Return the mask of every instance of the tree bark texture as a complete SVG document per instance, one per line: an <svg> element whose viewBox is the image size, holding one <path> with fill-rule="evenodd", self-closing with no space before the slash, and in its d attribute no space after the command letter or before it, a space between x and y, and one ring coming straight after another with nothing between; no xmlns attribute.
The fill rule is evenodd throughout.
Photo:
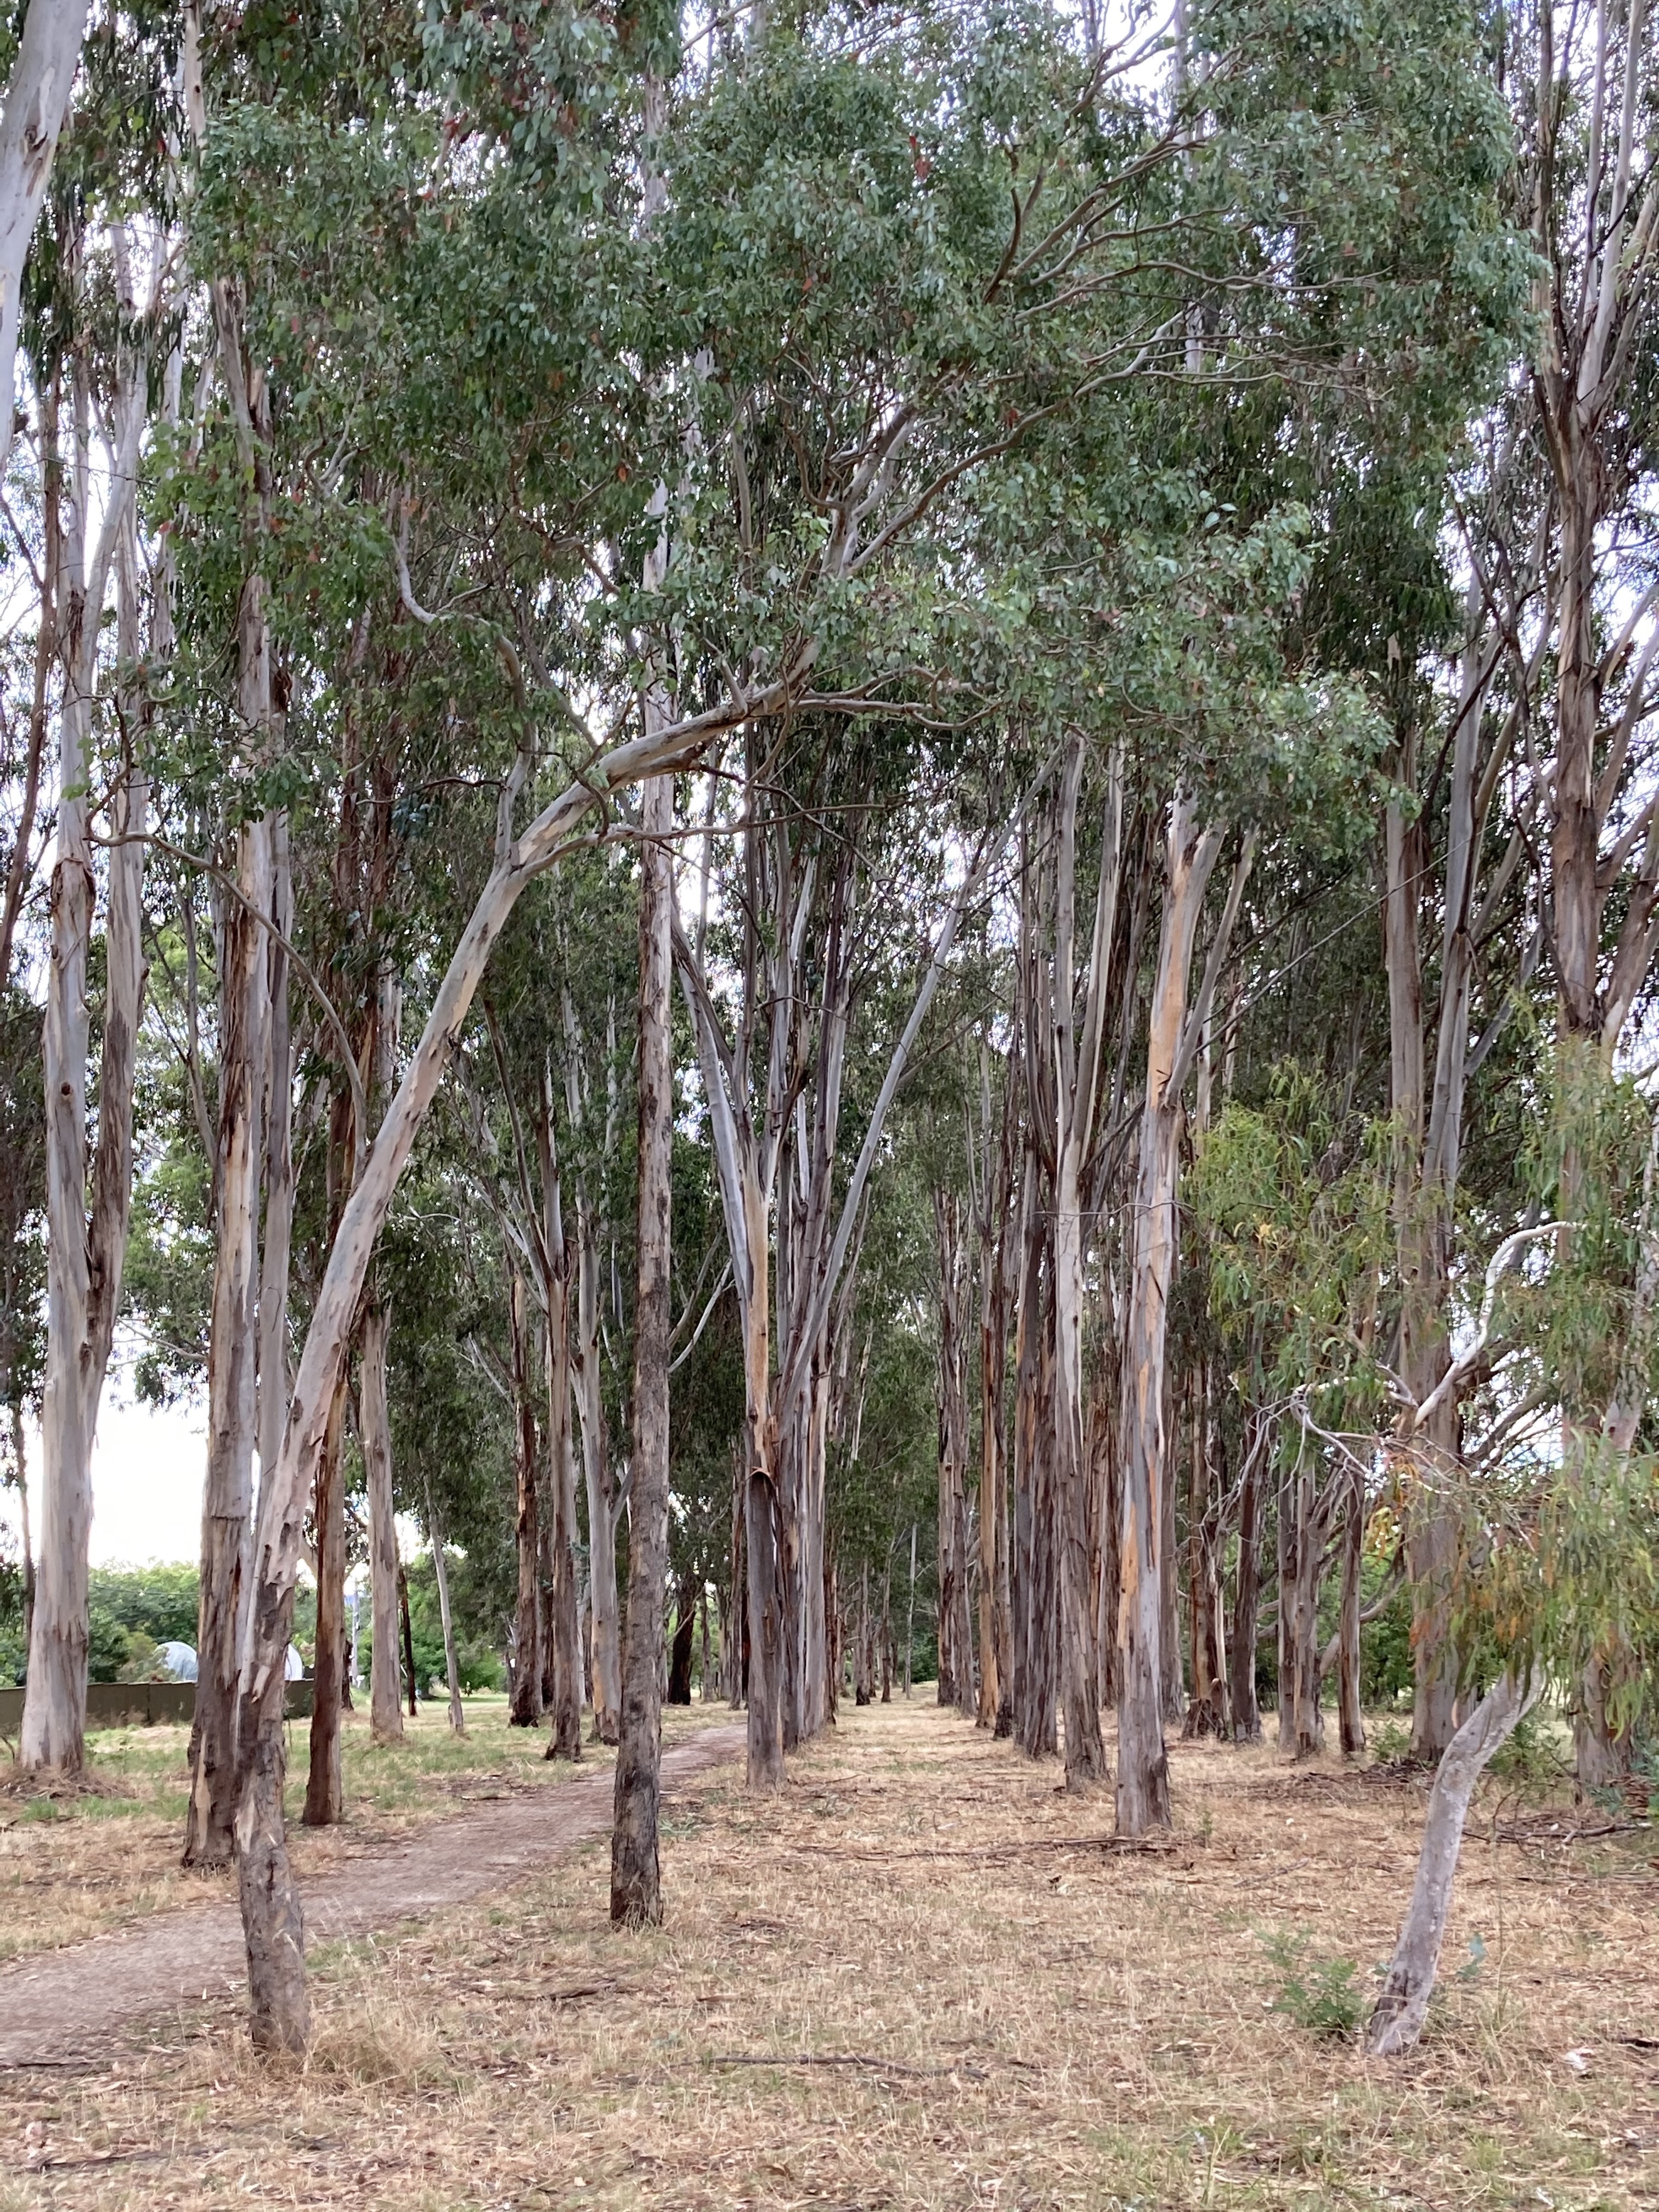
<svg viewBox="0 0 1659 2212"><path fill-rule="evenodd" d="M343 1428L345 1391L343 1379L338 1388L325 1453L320 1462L313 1515L317 1552L318 1603L307 1784L301 1817L305 1826L338 1825L344 1813L341 1751L341 1714L345 1668L345 1571Z"/></svg>
<svg viewBox="0 0 1659 2212"><path fill-rule="evenodd" d="M466 1732L443 1535L432 1509L429 1490L428 1495L428 1530L432 1547L444 1644L449 1721L453 1735L465 1738Z"/></svg>
<svg viewBox="0 0 1659 2212"><path fill-rule="evenodd" d="M538 1118L537 1141L543 1210L542 1243L544 1261L550 1547L552 1564L546 1595L547 1691L552 1718L547 1758L579 1760L581 1748L582 1668L577 1564L577 1525L574 1445L571 1427L572 1377L570 1352L569 1255L563 1231L561 1177L553 1141L551 1072L544 1064Z"/></svg>
<svg viewBox="0 0 1659 2212"><path fill-rule="evenodd" d="M1249 1411L1246 1415L1245 1459L1240 1486L1237 1553L1229 1662L1233 1735L1236 1741L1260 1741L1262 1734L1256 1680L1261 1563L1261 1461L1266 1447L1260 1415Z"/></svg>
<svg viewBox="0 0 1659 2212"><path fill-rule="evenodd" d="M50 942L44 1036L47 1224L47 1335L43 1402L41 1516L20 1755L24 1768L78 1773L83 1765L88 1638L88 1553L92 1505L89 1458L119 1304L132 1176L132 1106L137 1037L144 988L142 933L143 854L149 787L137 765L119 777L112 810L118 842L108 863L106 1006L88 1210L86 1080L90 1027L87 974L94 902L89 804L93 696L100 618L117 538L127 526L131 492L118 476L94 554L87 561L87 518L71 496L58 537L61 573L54 596L64 684L60 709L60 801L50 903ZM91 408L84 366L76 372L76 482L85 484ZM129 471L136 465L137 368L131 368L117 417ZM13 102L9 96L0 139L11 131ZM15 294L0 308L15 314Z"/></svg>
<svg viewBox="0 0 1659 2212"><path fill-rule="evenodd" d="M671 1276L671 1163L674 1111L672 911L675 884L668 837L673 821L673 780L661 777L646 786L641 805L638 1087L637 1264L629 1575L620 1728L615 1782L611 1895L611 1922L631 1927L660 1923L662 1911L659 1850L662 1662L669 1507Z"/></svg>
<svg viewBox="0 0 1659 2212"><path fill-rule="evenodd" d="M398 1652L398 1581L400 1571L395 1519L387 1380L389 1314L377 1297L366 1304L360 1328L359 1406L367 1486L372 1613L370 1713L372 1741L384 1744L402 1741L404 1731Z"/></svg>
<svg viewBox="0 0 1659 2212"><path fill-rule="evenodd" d="M21 36L6 83L3 111L0 112L0 478L8 465L14 435L16 356L19 337L21 281L34 226L48 186L58 139L68 112L88 11L87 0L34 0L22 18Z"/></svg>
<svg viewBox="0 0 1659 2212"><path fill-rule="evenodd" d="M1481 1772L1545 1689L1541 1669L1525 1678L1506 1671L1455 1734L1442 1759L1430 1795L1412 1898L1382 1991L1366 2031L1366 2049L1370 2057L1395 2057L1412 2049L1419 2039L1433 1990L1469 1804Z"/></svg>
<svg viewBox="0 0 1659 2212"><path fill-rule="evenodd" d="M1165 1424L1165 1339L1168 1302L1175 1267L1181 1106L1178 1085L1194 943L1206 888L1220 841L1215 833L1198 833L1189 801L1181 796L1170 807L1159 951L1149 1020L1146 1080L1136 1193L1124 1372L1120 1622L1121 1678L1115 1820L1120 1833L1133 1838L1170 1821L1167 1759L1164 1742L1164 1661L1161 1619L1165 1486L1170 1478Z"/></svg>
<svg viewBox="0 0 1659 2212"><path fill-rule="evenodd" d="M511 1373L514 1413L516 1509L515 1516L518 1577L509 1720L513 1726L534 1726L541 1717L542 1641L540 1608L540 1542L538 1474L538 1439L534 1401L527 1298L523 1274L515 1259L511 1265L509 1295L512 1356Z"/></svg>

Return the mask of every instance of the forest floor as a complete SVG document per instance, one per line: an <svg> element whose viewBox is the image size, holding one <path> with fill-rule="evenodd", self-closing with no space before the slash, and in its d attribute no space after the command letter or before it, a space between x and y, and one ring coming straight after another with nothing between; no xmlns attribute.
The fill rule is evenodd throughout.
<svg viewBox="0 0 1659 2212"><path fill-rule="evenodd" d="M1382 2067L1318 2026L1369 1995L1410 1888L1425 1785L1384 1768L1281 1767L1272 1751L1172 1745L1176 1833L1152 1851L1113 1849L1109 1799L1067 1800L1056 1774L921 1700L844 1713L836 1733L797 1757L781 1798L750 1802L734 1764L687 1786L665 1820L665 1927L640 1936L612 1934L606 1919L608 1853L596 1840L524 1881L397 1934L320 1948L313 1959L314 2045L302 2068L255 2061L232 2008L219 2003L102 2053L94 2070L0 2077L0 2212L396 2204L402 2212L540 2212L551 2206L1045 2211L1049 2208L1624 2207L1659 2202L1659 1883L1650 1832L1526 1799L1514 1777L1492 1784L1470 1827L1440 1997L1419 2053Z"/></svg>
<svg viewBox="0 0 1659 2212"><path fill-rule="evenodd" d="M188 1794L189 1728L155 1726L95 1731L88 1735L90 1788L72 1795L53 1795L16 1783L0 1764L0 1966L126 1926L161 1911L235 1893L232 1876L188 1872L179 1863ZM371 1743L364 1692L363 1708L343 1716L342 1762L346 1821L342 1827L308 1831L299 1825L307 1779L307 1723L289 1723L286 1808L291 1846L302 1883L477 1803L556 1785L580 1772L612 1767L611 1747L586 1743L579 1768L545 1759L547 1731L510 1728L504 1695L465 1699L468 1735L458 1740L450 1730L445 1703L422 1705L398 1747ZM665 1742L731 1717L723 1705L666 1710Z"/></svg>

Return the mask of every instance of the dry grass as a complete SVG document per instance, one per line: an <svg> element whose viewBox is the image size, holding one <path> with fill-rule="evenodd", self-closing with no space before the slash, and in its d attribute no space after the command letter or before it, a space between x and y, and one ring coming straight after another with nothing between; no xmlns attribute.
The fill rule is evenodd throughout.
<svg viewBox="0 0 1659 2212"><path fill-rule="evenodd" d="M1054 1774L923 1704L846 1714L837 1736L796 1759L782 1799L755 1804L724 1771L672 1815L665 1849L668 1926L647 1936L613 1936L605 1923L606 1855L595 1846L516 1892L395 1941L347 1947L315 1974L316 2045L303 2070L260 2066L224 2017L155 2027L97 2079L15 2076L0 2089L0 2208L398 2207L404 2212L551 2207L994 2208L1635 2206L1659 2195L1659 1945L1646 1838L1512 1844L1471 1836L1448 1955L1449 1984L1421 2053L1385 2069L1273 2010L1278 1980L1261 1937L1300 1929L1310 1957L1346 1955L1368 1973L1388 1951L1411 1876L1420 1790L1279 1769L1271 1753L1175 1747L1178 1832L1170 1849L1133 1856L1103 1848L1110 1806L1057 1795ZM1477 1935L1486 1953L1476 1974L1457 1977Z"/></svg>
<svg viewBox="0 0 1659 2212"><path fill-rule="evenodd" d="M0 1768L0 1963L80 1941L230 1887L229 1876L187 1874L179 1865L188 1786L188 1729L137 1726L89 1735L90 1765L84 1786L20 1781L13 1769ZM571 1770L545 1761L546 1731L509 1729L504 1698L467 1699L468 1736L454 1738L441 1703L422 1706L399 1747L373 1746L364 1711L345 1715L342 1746L347 1822L342 1828L312 1832L299 1826L308 1750L307 1723L289 1723L288 1810L296 1861L303 1875L387 1842L481 1799L555 1785ZM695 1728L731 1719L724 1705L670 1709L666 1726L670 1741ZM584 1746L583 1768L609 1765L614 1754L604 1746Z"/></svg>

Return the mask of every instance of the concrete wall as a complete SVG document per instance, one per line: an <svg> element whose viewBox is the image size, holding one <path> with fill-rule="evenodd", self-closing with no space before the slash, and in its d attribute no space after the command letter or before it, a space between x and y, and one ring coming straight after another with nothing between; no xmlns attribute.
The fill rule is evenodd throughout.
<svg viewBox="0 0 1659 2212"><path fill-rule="evenodd" d="M136 1725L190 1725L193 1718L196 1686L191 1683L155 1682L131 1684L89 1683L87 1694L87 1724L88 1730ZM0 1735L15 1743L21 1727L25 1692L20 1688L0 1688ZM286 1685L285 1711L289 1718L310 1717L315 1685L307 1678Z"/></svg>

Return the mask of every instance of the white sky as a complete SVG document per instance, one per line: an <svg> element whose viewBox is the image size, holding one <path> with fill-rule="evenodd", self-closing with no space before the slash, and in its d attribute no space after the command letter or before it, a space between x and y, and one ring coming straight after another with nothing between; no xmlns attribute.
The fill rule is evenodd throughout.
<svg viewBox="0 0 1659 2212"><path fill-rule="evenodd" d="M93 1458L94 1514L89 1554L93 1565L190 1562L198 1558L206 1448L205 1407L185 1405L161 1411L135 1403L122 1376L112 1372L104 1394ZM40 1439L32 1421L26 1425L31 1530L38 1553L40 1522ZM15 1492L0 1489L0 1521L9 1528L15 1553L18 1516Z"/></svg>

